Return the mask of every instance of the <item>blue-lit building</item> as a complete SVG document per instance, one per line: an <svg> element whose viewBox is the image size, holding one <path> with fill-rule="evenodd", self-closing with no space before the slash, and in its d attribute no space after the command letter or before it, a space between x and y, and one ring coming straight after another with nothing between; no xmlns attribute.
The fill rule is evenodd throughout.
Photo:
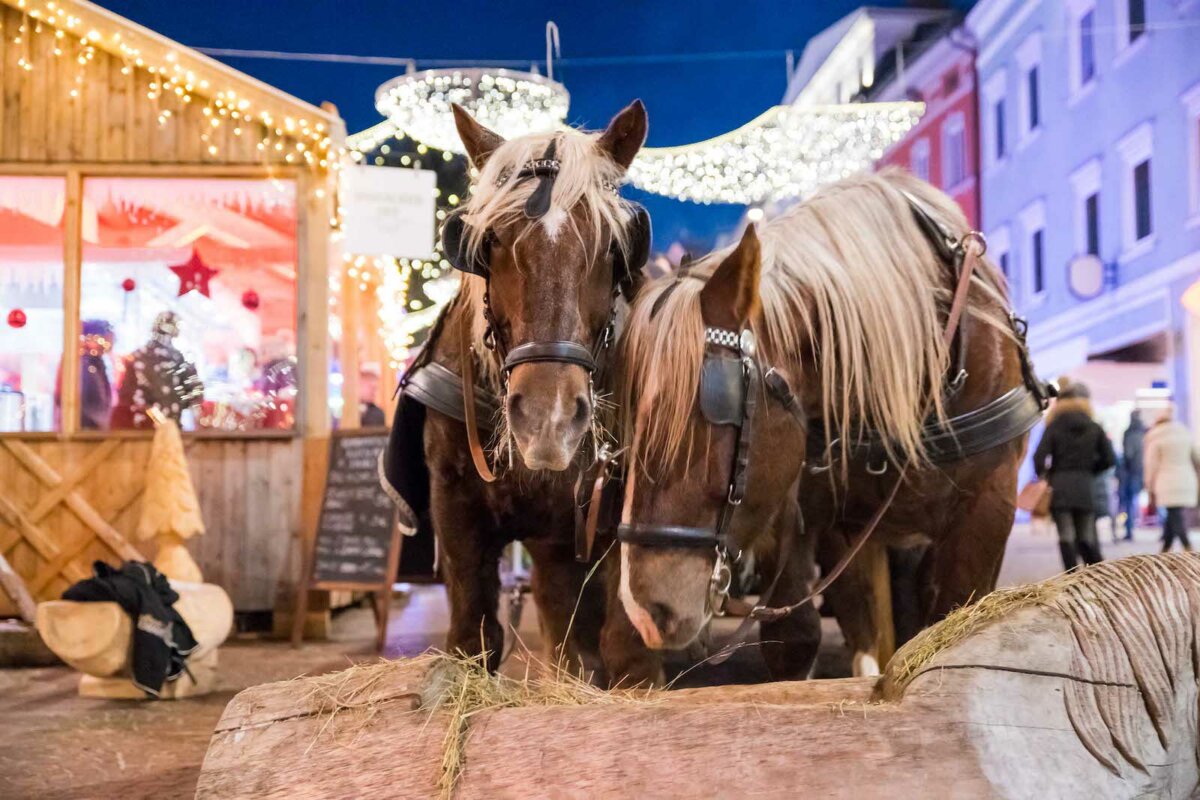
<svg viewBox="0 0 1200 800"><path fill-rule="evenodd" d="M1066 375L1090 383L1097 406L1108 408L1110 426L1138 398L1146 406L1168 389L1194 431L1200 428L1200 166L1200 0L980 0L968 15L967 25L977 45L983 226L994 257L1006 269L1016 306L1030 320L1030 342L1038 369L1046 378Z"/></svg>

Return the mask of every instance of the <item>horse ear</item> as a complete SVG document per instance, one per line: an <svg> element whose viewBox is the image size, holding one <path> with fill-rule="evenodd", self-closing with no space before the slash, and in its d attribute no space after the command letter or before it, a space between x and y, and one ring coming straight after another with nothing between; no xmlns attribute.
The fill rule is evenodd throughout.
<svg viewBox="0 0 1200 800"><path fill-rule="evenodd" d="M457 130L473 166L479 169L483 168L488 158L505 140L498 134L480 124L460 105L452 102L452 109Z"/></svg>
<svg viewBox="0 0 1200 800"><path fill-rule="evenodd" d="M707 281L700 293L702 314L705 324L736 330L743 327L759 307L759 284L761 268L761 247L754 227L751 223L746 229L738 245L726 256Z"/></svg>
<svg viewBox="0 0 1200 800"><path fill-rule="evenodd" d="M598 146L605 152L624 170L628 168L647 137L648 123L646 109L640 99L634 101L615 116L598 140Z"/></svg>

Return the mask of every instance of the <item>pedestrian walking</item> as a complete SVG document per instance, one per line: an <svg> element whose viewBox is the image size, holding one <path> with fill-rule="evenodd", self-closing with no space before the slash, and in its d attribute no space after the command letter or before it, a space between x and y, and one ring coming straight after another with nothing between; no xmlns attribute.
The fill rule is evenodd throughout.
<svg viewBox="0 0 1200 800"><path fill-rule="evenodd" d="M1095 489L1098 478L1115 464L1115 455L1111 443L1102 428L1094 421L1087 388L1082 384L1073 383L1063 389L1050 412L1045 430L1034 454L1034 467L1038 477L1047 479L1051 491L1050 510L1058 532L1060 553L1065 570L1077 566L1081 557L1085 565L1102 561L1096 530L1096 508Z"/></svg>
<svg viewBox="0 0 1200 800"><path fill-rule="evenodd" d="M1138 410L1133 410L1130 415L1129 425L1122 436L1122 454L1118 471L1118 483L1119 511L1124 514L1125 536L1123 541L1132 541L1134 528L1140 513L1139 498L1144 482L1144 461L1143 452L1145 435L1147 430Z"/></svg>
<svg viewBox="0 0 1200 800"><path fill-rule="evenodd" d="M1173 407L1168 407L1159 416L1154 426L1146 433L1144 441L1144 462L1146 482L1153 504L1165 510L1162 544L1163 553L1169 550L1177 539L1185 550L1191 550L1184 510L1196 507L1200 483L1197 477L1197 469L1200 465L1200 454L1193 442L1191 432L1180 422L1175 419Z"/></svg>

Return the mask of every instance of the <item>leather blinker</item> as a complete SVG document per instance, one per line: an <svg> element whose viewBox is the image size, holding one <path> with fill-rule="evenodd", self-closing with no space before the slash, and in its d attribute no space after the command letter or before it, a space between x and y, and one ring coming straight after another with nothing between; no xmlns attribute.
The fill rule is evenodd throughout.
<svg viewBox="0 0 1200 800"><path fill-rule="evenodd" d="M632 212L628 228L628 241L626 253L619 248L613 247L613 283L631 303L644 281L643 269L649 258L652 239L652 227L648 211L641 204L630 203Z"/></svg>
<svg viewBox="0 0 1200 800"><path fill-rule="evenodd" d="M713 425L726 425L739 426L743 424L744 416L746 384L743 365L740 358L709 354L705 357L702 367L699 395L701 412L706 420Z"/></svg>
<svg viewBox="0 0 1200 800"><path fill-rule="evenodd" d="M448 215L442 227L441 235L442 241L442 250L452 267L464 272L487 278L489 271L491 236L486 234L473 258L469 252L467 242L467 226L462 209Z"/></svg>

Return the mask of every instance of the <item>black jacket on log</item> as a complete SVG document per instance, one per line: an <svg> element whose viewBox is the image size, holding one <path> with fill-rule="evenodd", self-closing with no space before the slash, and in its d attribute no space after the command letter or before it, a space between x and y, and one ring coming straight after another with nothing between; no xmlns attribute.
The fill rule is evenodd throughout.
<svg viewBox="0 0 1200 800"><path fill-rule="evenodd" d="M157 698L164 682L177 679L186 670L186 659L198 646L188 625L172 606L180 597L171 587L167 579L149 563L128 561L118 570L100 560L93 564L94 577L74 584L63 593L63 600L87 602L117 602L133 620L132 677L134 685Z"/></svg>
<svg viewBox="0 0 1200 800"><path fill-rule="evenodd" d="M1047 426L1033 456L1035 470L1038 476L1047 478L1052 491L1051 500L1051 511L1070 510L1090 511L1095 509L1094 488L1095 476L1111 468L1115 462L1115 454L1111 443L1102 428L1085 411L1070 409L1057 414Z"/></svg>

